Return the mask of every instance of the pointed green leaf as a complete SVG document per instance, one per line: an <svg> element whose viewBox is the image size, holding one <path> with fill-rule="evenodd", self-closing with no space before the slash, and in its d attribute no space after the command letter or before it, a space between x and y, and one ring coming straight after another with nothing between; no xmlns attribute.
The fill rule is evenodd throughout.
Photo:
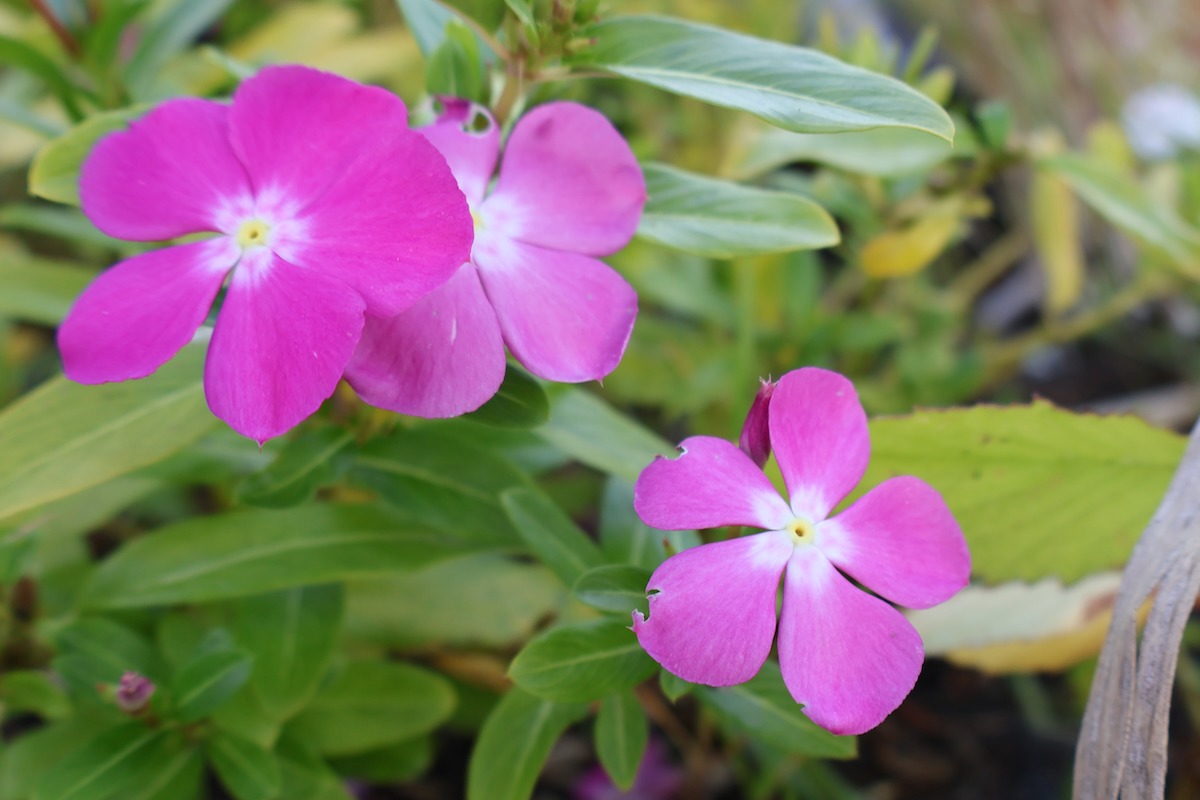
<svg viewBox="0 0 1200 800"><path fill-rule="evenodd" d="M540 383L521 368L508 363L503 382L495 395L477 410L464 416L468 419L504 428L533 428L545 423L549 418L550 407L548 398Z"/></svg>
<svg viewBox="0 0 1200 800"><path fill-rule="evenodd" d="M552 746L566 728L586 716L588 706L562 704L536 697L515 687L499 703L485 722L472 752L467 774L467 800L528 800Z"/></svg>
<svg viewBox="0 0 1200 800"><path fill-rule="evenodd" d="M62 764L65 759L85 746L103 731L111 729L125 720L108 709L93 706L81 708L72 716L20 736L7 744L0 756L0 800L28 800L34 789L45 775Z"/></svg>
<svg viewBox="0 0 1200 800"><path fill-rule="evenodd" d="M78 182L80 167L96 142L107 133L125 128L129 122L145 113L150 106L140 105L123 109L98 113L81 122L60 136L45 143L36 153L30 167L28 179L28 191L32 195L67 204L79 205Z"/></svg>
<svg viewBox="0 0 1200 800"><path fill-rule="evenodd" d="M279 796L282 789L282 780L278 763L273 755L256 744L227 732L218 732L207 741L206 749L208 756L222 783L237 800L270 800Z"/></svg>
<svg viewBox="0 0 1200 800"><path fill-rule="evenodd" d="M86 746L67 757L44 777L33 794L33 800L102 800L125 788L136 778L147 763L156 759L166 742L167 733L149 728L140 722L130 722L101 734Z"/></svg>
<svg viewBox="0 0 1200 800"><path fill-rule="evenodd" d="M567 454L585 464L601 471L620 476L630 482L636 481L642 470L659 454L674 456L677 449L656 434L628 417L621 414L596 395L581 389L570 388L553 397L550 422L537 430L538 434Z"/></svg>
<svg viewBox="0 0 1200 800"><path fill-rule="evenodd" d="M660 16L627 16L610 19L591 27L585 34L595 42L572 59L576 65L603 69L679 94L750 112L783 129L809 133L833 133L889 126L924 130L948 140L953 139L954 127L945 110L919 92L898 80L846 64L818 51L765 40L717 28Z"/></svg>
<svg viewBox="0 0 1200 800"><path fill-rule="evenodd" d="M27 71L41 81L49 91L55 95L72 118L76 120L83 118L77 99L78 89L56 63L36 48L19 39L0 35L0 64L8 65Z"/></svg>
<svg viewBox="0 0 1200 800"><path fill-rule="evenodd" d="M248 477L238 488L236 496L239 501L250 505L269 508L283 508L298 505L311 499L319 487L338 481L350 468L354 460L354 442L351 432L335 427L328 427L317 431L303 433L288 442L273 462L265 469Z"/></svg>
<svg viewBox="0 0 1200 800"><path fill-rule="evenodd" d="M797 194L759 189L683 171L663 164L643 164L648 197L638 229L639 236L678 250L713 258L730 258L833 246L841 240L837 225L829 214L818 204Z"/></svg>
<svg viewBox="0 0 1200 800"><path fill-rule="evenodd" d="M513 525L528 546L568 587L573 585L585 572L604 563L604 557L599 549L558 506L539 492L528 489L513 489L501 494L503 505Z"/></svg>
<svg viewBox="0 0 1200 800"><path fill-rule="evenodd" d="M901 128L879 128L866 131L830 134L801 134L764 126L732 166L730 175L740 180L749 179L794 162L816 162L851 172L886 177L909 175L926 170L953 156L969 155L969 148L964 148L962 131L958 135L959 142L954 148L944 139L923 131Z"/></svg>
<svg viewBox="0 0 1200 800"><path fill-rule="evenodd" d="M205 761L203 752L198 746L181 744L172 749L167 747L159 758L144 766L141 774L133 779L128 794L121 795L120 800L196 800L202 789Z"/></svg>
<svg viewBox="0 0 1200 800"><path fill-rule="evenodd" d="M635 608L647 615L647 585L651 576L651 569L625 564L610 564L593 568L580 576L573 586L573 593L579 601L595 609L628 616Z"/></svg>
<svg viewBox="0 0 1200 800"><path fill-rule="evenodd" d="M541 697L559 702L574 703L590 702L620 690L630 688L650 676L658 666L641 647L629 626L629 620L608 618L552 628L534 639L515 657L509 668L509 676L522 688Z"/></svg>
<svg viewBox="0 0 1200 800"><path fill-rule="evenodd" d="M648 741L648 722L640 704L631 691L622 691L604 698L601 702L595 728L595 746L600 762L614 783L624 791L629 791L632 787Z"/></svg>
<svg viewBox="0 0 1200 800"><path fill-rule="evenodd" d="M171 682L177 716L181 722L188 723L205 717L225 702L242 687L249 678L254 661L250 654L240 650L216 650L199 656L181 669Z"/></svg>
<svg viewBox="0 0 1200 800"><path fill-rule="evenodd" d="M688 682L669 672L665 669L661 669L659 676L660 687L667 698L673 702L692 691L696 685Z"/></svg>

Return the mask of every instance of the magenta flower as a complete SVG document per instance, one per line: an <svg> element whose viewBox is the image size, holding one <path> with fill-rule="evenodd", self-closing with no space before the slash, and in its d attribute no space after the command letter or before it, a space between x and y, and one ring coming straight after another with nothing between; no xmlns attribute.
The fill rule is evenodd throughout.
<svg viewBox="0 0 1200 800"><path fill-rule="evenodd" d="M153 682L136 672L128 671L121 676L114 695L115 703L122 712L132 715L138 714L146 708L157 688Z"/></svg>
<svg viewBox="0 0 1200 800"><path fill-rule="evenodd" d="M451 417L477 408L494 394L504 379L505 344L522 365L539 377L563 383L600 379L617 367L630 336L637 310L636 292L613 270L595 257L621 250L635 232L646 196L641 169L625 141L600 113L575 103L555 102L537 107L521 118L511 133L493 192L486 192L499 155L499 128L486 110L465 100L445 99L445 111L434 124L419 130L444 154L471 207L476 227L471 257L446 285L392 320L369 320L345 377L364 400L376 406L423 417Z"/></svg>
<svg viewBox="0 0 1200 800"><path fill-rule="evenodd" d="M405 103L389 92L303 67L270 67L240 84L231 105L195 98L169 100L123 131L103 137L82 167L80 193L84 213L105 233L123 239L157 241L205 231L223 235L137 255L102 273L78 299L57 335L66 375L88 385L150 375L191 340L228 276L228 290L206 355L205 388L210 409L239 432L260 442L283 433L313 412L333 392L357 344L366 317L393 317L448 280L467 256L473 236L468 208L444 160L425 138L408 129Z"/></svg>
<svg viewBox="0 0 1200 800"><path fill-rule="evenodd" d="M685 550L664 562L649 579L649 619L633 611L635 633L644 649L670 672L690 682L721 686L743 683L756 674L768 656L776 630L776 600L781 577L784 573L782 610L778 626L778 657L788 691L813 721L838 735L868 731L896 708L914 685L923 660L923 644L913 627L893 606L853 585L843 573L884 598L905 607L926 608L949 599L969 581L970 556L960 528L938 493L916 477L897 477L881 483L836 517L827 516L864 476L870 448L866 417L851 382L839 374L812 367L784 374L769 399L769 438L791 499L786 503L748 455L726 440L697 435L681 443L682 454L674 460L658 458L642 472L635 489L635 508L644 522L658 529L693 529L737 525L764 528L766 532Z"/></svg>

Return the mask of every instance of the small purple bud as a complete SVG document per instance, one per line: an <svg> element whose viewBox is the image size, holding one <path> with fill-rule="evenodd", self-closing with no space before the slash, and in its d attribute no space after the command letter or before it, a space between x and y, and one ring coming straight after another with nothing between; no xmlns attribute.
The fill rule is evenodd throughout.
<svg viewBox="0 0 1200 800"><path fill-rule="evenodd" d="M155 684L147 678L135 672L130 671L123 674L120 680L114 696L115 702L123 713L135 715L145 709L156 690Z"/></svg>
<svg viewBox="0 0 1200 800"><path fill-rule="evenodd" d="M747 416L740 435L739 447L761 468L765 465L771 454L771 448L768 421L768 413L769 405L776 383L760 379L761 387Z"/></svg>

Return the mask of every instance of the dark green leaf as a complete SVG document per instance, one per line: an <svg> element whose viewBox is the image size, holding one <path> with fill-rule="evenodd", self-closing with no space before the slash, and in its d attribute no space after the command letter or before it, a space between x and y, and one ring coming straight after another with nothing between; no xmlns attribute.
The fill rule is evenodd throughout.
<svg viewBox="0 0 1200 800"><path fill-rule="evenodd" d="M601 703L595 726L595 746L600 762L614 783L625 792L632 788L648 739L648 722L640 704L632 692L622 691L604 698Z"/></svg>
<svg viewBox="0 0 1200 800"><path fill-rule="evenodd" d="M30 670L16 670L0 675L0 702L6 710L34 712L47 719L57 719L65 717L71 712L71 705L64 691L43 672Z"/></svg>
<svg viewBox="0 0 1200 800"><path fill-rule="evenodd" d="M586 33L595 43L572 59L575 64L599 68L677 93L749 112L787 130L810 133L832 133L890 126L921 129L951 141L955 129L945 110L919 92L895 79L848 65L820 52L657 15L611 18L592 27Z"/></svg>
<svg viewBox="0 0 1200 800"><path fill-rule="evenodd" d="M351 432L335 427L329 427L302 434L289 441L273 462L264 470L249 476L238 488L237 499L246 504L270 508L283 508L298 505L311 499L319 487L338 481L350 468L354 460L354 442Z"/></svg>
<svg viewBox="0 0 1200 800"><path fill-rule="evenodd" d="M550 418L550 407L548 398L540 383L521 368L508 364L503 382L496 394L481 407L465 416L470 419L491 425L508 428L533 428L543 424Z"/></svg>
<svg viewBox="0 0 1200 800"><path fill-rule="evenodd" d="M617 475L631 482L636 481L642 470L659 454L674 456L676 449L656 434L615 410L594 394L581 389L571 388L553 397L550 421L536 432L564 452L583 463L604 472Z"/></svg>
<svg viewBox="0 0 1200 800"><path fill-rule="evenodd" d="M279 737L282 725L278 719L269 714L255 688L248 682L212 713L210 719L216 727L248 740L262 747L269 749Z"/></svg>
<svg viewBox="0 0 1200 800"><path fill-rule="evenodd" d="M538 776L554 743L566 728L586 716L588 706L562 704L536 697L515 687L499 703L485 722L472 752L467 774L467 800L528 800Z"/></svg>
<svg viewBox="0 0 1200 800"><path fill-rule="evenodd" d="M167 61L190 44L219 19L233 0L177 0L155 19L139 37L137 49L125 70L125 80L130 93L138 99L147 95L152 84Z"/></svg>
<svg viewBox="0 0 1200 800"><path fill-rule="evenodd" d="M211 762L226 789L238 800L271 800L281 794L282 780L278 763L272 754L254 743L226 732L218 732L207 741L206 751Z"/></svg>
<svg viewBox="0 0 1200 800"><path fill-rule="evenodd" d="M400 742L431 731L451 715L455 702L454 691L447 681L434 673L405 663L376 661L352 661L330 684L321 689L314 699L288 726L288 731L323 754L340 756L364 752Z"/></svg>
<svg viewBox="0 0 1200 800"><path fill-rule="evenodd" d="M381 783L403 782L415 779L427 770L432 763L434 754L434 745L430 736L422 736L380 749L330 760L331 765L339 774Z"/></svg>
<svg viewBox="0 0 1200 800"><path fill-rule="evenodd" d="M202 789L205 760L203 752L198 746L177 744L175 748L166 748L159 758L143 767L141 773L132 780L127 794L122 794L119 800L196 800ZM108 800L118 800L115 796Z"/></svg>
<svg viewBox="0 0 1200 800"><path fill-rule="evenodd" d="M777 662L768 660L755 678L744 684L725 688L695 687L695 693L729 730L759 739L771 746L793 753L819 758L854 758L857 754L856 737L834 735L816 725L803 712L786 688Z"/></svg>
<svg viewBox="0 0 1200 800"><path fill-rule="evenodd" d="M448 535L414 525L377 506L319 504L281 511L251 510L185 520L130 543L104 561L85 590L82 602L89 607L135 607L231 598L309 584L419 569L432 563L464 553L464 547Z"/></svg>
<svg viewBox="0 0 1200 800"><path fill-rule="evenodd" d="M701 541L695 530L665 531L654 529L643 523L634 510L634 483L614 474L606 483L600 510L600 542L603 551L610 560L627 563L652 570L665 560L664 539L669 543L674 553L700 545Z"/></svg>
<svg viewBox="0 0 1200 800"><path fill-rule="evenodd" d="M78 182L80 167L96 142L107 133L126 128L129 121L137 118L148 110L148 106L140 105L114 111L101 112L90 117L60 136L46 143L37 151L30 167L28 179L28 191L32 195L67 204L79 205Z"/></svg>
<svg viewBox="0 0 1200 800"><path fill-rule="evenodd" d="M488 545L513 547L521 542L500 505L499 494L509 488L530 486L530 480L509 462L489 450L459 438L443 435L431 426L376 439L361 448L352 475L356 481L378 492L385 501L411 516L456 536Z"/></svg>
<svg viewBox="0 0 1200 800"><path fill-rule="evenodd" d="M339 584L299 587L243 599L238 605L238 641L256 657L252 682L268 713L280 720L291 717L310 700L327 671L336 648L343 612L343 587Z"/></svg>
<svg viewBox="0 0 1200 800"><path fill-rule="evenodd" d="M61 630L55 638L61 655L54 661L54 667L80 697L95 697L97 683L116 684L126 671L137 672L160 684L166 673L164 666L149 642L136 632L108 618L97 617L76 620Z"/></svg>
<svg viewBox="0 0 1200 800"><path fill-rule="evenodd" d="M167 740L167 733L151 729L139 722L131 722L101 734L87 745L66 758L42 779L33 795L33 800L102 800L127 788L146 766L160 757Z"/></svg>
<svg viewBox="0 0 1200 800"><path fill-rule="evenodd" d="M0 63L16 67L27 71L42 81L48 90L56 96L72 119L77 121L82 119L83 115L76 97L78 90L57 64L40 51L23 41L6 36L0 36Z"/></svg>
<svg viewBox="0 0 1200 800"><path fill-rule="evenodd" d="M638 235L675 249L712 258L730 258L833 246L841 240L836 223L820 205L798 194L758 189L679 170L662 164L643 164L648 197L638 229Z"/></svg>
<svg viewBox="0 0 1200 800"><path fill-rule="evenodd" d="M192 722L205 717L225 702L249 680L254 661L250 654L240 650L217 650L199 656L181 669L172 682L177 717L184 723Z"/></svg>
<svg viewBox="0 0 1200 800"><path fill-rule="evenodd" d="M87 744L102 732L126 720L111 710L94 706L83 708L68 718L23 735L6 745L0 758L0 800L27 800L43 776L61 765L64 760Z"/></svg>
<svg viewBox="0 0 1200 800"><path fill-rule="evenodd" d="M313 751L294 738L284 736L274 750L281 771L283 788L280 796L288 800L354 800L340 778L326 761Z"/></svg>
<svg viewBox="0 0 1200 800"><path fill-rule="evenodd" d="M1011 107L1003 100L987 100L975 108L975 117L979 125L983 140L987 147L993 150L1002 152L1006 147L1013 121Z"/></svg>
<svg viewBox="0 0 1200 800"><path fill-rule="evenodd" d="M576 598L587 605L600 610L628 616L634 609L639 609L648 616L646 587L652 572L646 568L625 564L597 566L581 575L574 585L573 592Z"/></svg>
<svg viewBox="0 0 1200 800"><path fill-rule="evenodd" d="M539 492L528 489L511 489L501 496L504 507L513 525L528 546L567 586L571 586L587 571L604 563L604 558L598 547L555 504Z"/></svg>
<svg viewBox="0 0 1200 800"><path fill-rule="evenodd" d="M629 627L629 620L610 618L552 628L534 639L518 654L509 667L509 676L523 689L546 699L569 703L589 702L620 690L630 688L653 674L658 665L643 650Z"/></svg>
<svg viewBox="0 0 1200 800"><path fill-rule="evenodd" d="M76 384L63 377L52 379L0 412L0 510L0 518L70 495L158 461L210 432L219 422L208 409L203 390L202 367L205 353L203 347L189 346L150 377L139 380L90 386Z"/></svg>

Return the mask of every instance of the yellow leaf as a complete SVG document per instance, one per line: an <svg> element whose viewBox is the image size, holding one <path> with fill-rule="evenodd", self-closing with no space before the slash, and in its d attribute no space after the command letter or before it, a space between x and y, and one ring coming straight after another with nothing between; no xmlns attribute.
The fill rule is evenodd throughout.
<svg viewBox="0 0 1200 800"><path fill-rule="evenodd" d="M1045 303L1046 311L1055 316L1073 307L1078 300L1083 288L1085 275L1084 257L1079 233L1078 204L1073 192L1067 183L1051 173L1037 170L1031 183L1030 208L1034 242L1040 259L1046 283Z"/></svg>
<svg viewBox="0 0 1200 800"><path fill-rule="evenodd" d="M865 272L873 277L895 277L913 274L931 263L950 243L958 231L961 219L962 203L955 203L950 206L938 206L906 228L882 233L867 243L861 252L861 265Z"/></svg>

